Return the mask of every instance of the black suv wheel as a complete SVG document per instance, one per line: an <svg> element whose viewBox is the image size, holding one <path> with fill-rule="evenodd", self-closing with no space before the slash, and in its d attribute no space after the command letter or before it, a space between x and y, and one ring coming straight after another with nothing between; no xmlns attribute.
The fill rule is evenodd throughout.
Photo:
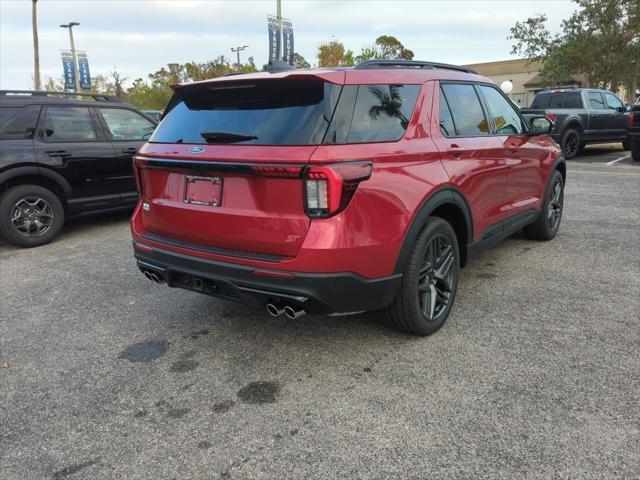
<svg viewBox="0 0 640 480"><path fill-rule="evenodd" d="M568 128L564 133L562 137L560 145L565 155L565 159L571 159L577 156L580 150L582 142L581 136L579 131L573 128Z"/></svg>
<svg viewBox="0 0 640 480"><path fill-rule="evenodd" d="M10 189L0 197L0 232L7 241L19 247L33 247L43 245L49 242L58 235L62 228L65 218L64 208L58 196L49 190L37 185L20 185Z"/></svg>
<svg viewBox="0 0 640 480"><path fill-rule="evenodd" d="M631 147L631 153L633 161L640 162L640 139L637 139L632 142Z"/></svg>
<svg viewBox="0 0 640 480"><path fill-rule="evenodd" d="M457 289L459 270L459 252L457 240L454 230L448 222L439 217L428 217L426 225L417 238L406 265L400 289L394 301L386 310L387 319L392 326L412 334L427 335L434 333L444 324L451 310Z"/></svg>
<svg viewBox="0 0 640 480"><path fill-rule="evenodd" d="M556 170L553 174L545 192L545 196L540 216L534 223L527 225L524 229L525 235L529 238L540 240L550 240L554 238L558 231L563 213L564 185L562 174Z"/></svg>

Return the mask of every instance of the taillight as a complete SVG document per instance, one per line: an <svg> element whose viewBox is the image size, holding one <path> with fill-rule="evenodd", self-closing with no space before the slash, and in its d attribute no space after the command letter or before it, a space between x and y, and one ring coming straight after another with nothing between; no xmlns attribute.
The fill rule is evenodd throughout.
<svg viewBox="0 0 640 480"><path fill-rule="evenodd" d="M553 122L555 122L557 117L557 114L548 113L544 116L546 116L546 118Z"/></svg>
<svg viewBox="0 0 640 480"><path fill-rule="evenodd" d="M306 167L303 176L305 199L305 209L310 218L325 218L335 215L346 208L354 193L359 183L370 178L372 170L372 162L354 162L346 163Z"/></svg>
<svg viewBox="0 0 640 480"><path fill-rule="evenodd" d="M134 156L132 165L134 181L135 187L140 197L143 194L142 187L141 171L139 165L138 167L140 158L136 156Z"/></svg>
<svg viewBox="0 0 640 480"><path fill-rule="evenodd" d="M633 125L635 121L634 112L629 112L627 124L629 127L633 126Z"/></svg>

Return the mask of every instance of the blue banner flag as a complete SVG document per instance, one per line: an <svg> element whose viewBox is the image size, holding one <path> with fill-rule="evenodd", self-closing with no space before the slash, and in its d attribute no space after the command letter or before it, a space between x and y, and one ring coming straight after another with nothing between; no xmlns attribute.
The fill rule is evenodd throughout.
<svg viewBox="0 0 640 480"><path fill-rule="evenodd" d="M75 71L73 58L70 51L64 50L61 53L62 59L64 79L64 88L70 90L75 89Z"/></svg>
<svg viewBox="0 0 640 480"><path fill-rule="evenodd" d="M273 62L279 60L280 44L281 39L280 30L278 22L276 18L268 15L268 24L269 46L269 62Z"/></svg>
<svg viewBox="0 0 640 480"><path fill-rule="evenodd" d="M293 30L291 22L287 21L288 22L283 22L283 60L293 66L294 43L294 39Z"/></svg>
<svg viewBox="0 0 640 480"><path fill-rule="evenodd" d="M83 52L77 53L78 61L78 68L79 72L80 84L81 89L86 90L91 90L91 80L87 55Z"/></svg>

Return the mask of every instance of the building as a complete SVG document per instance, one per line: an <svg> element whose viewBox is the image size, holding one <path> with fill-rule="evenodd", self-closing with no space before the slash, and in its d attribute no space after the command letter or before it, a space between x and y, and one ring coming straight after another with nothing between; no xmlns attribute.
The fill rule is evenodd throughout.
<svg viewBox="0 0 640 480"><path fill-rule="evenodd" d="M488 77L498 85L507 80L513 84L513 89L509 96L516 104L522 107L528 107L532 101L535 93L548 86L541 82L540 72L542 65L540 61L530 61L526 59L509 60L464 65L471 68L482 75ZM554 87L560 88L581 87L586 86L586 82L579 76L572 76L571 78L563 81Z"/></svg>

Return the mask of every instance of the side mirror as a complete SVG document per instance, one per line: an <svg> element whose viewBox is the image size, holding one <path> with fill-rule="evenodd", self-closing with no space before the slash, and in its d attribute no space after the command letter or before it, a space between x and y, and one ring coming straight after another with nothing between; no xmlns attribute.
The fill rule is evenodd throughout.
<svg viewBox="0 0 640 480"><path fill-rule="evenodd" d="M625 111L625 107L621 107L623 106L620 107L616 107L615 110L620 113L624 113Z"/></svg>
<svg viewBox="0 0 640 480"><path fill-rule="evenodd" d="M530 130L529 134L533 136L541 135L545 135L550 133L554 126L553 122L547 118L542 116L537 117L530 118Z"/></svg>

